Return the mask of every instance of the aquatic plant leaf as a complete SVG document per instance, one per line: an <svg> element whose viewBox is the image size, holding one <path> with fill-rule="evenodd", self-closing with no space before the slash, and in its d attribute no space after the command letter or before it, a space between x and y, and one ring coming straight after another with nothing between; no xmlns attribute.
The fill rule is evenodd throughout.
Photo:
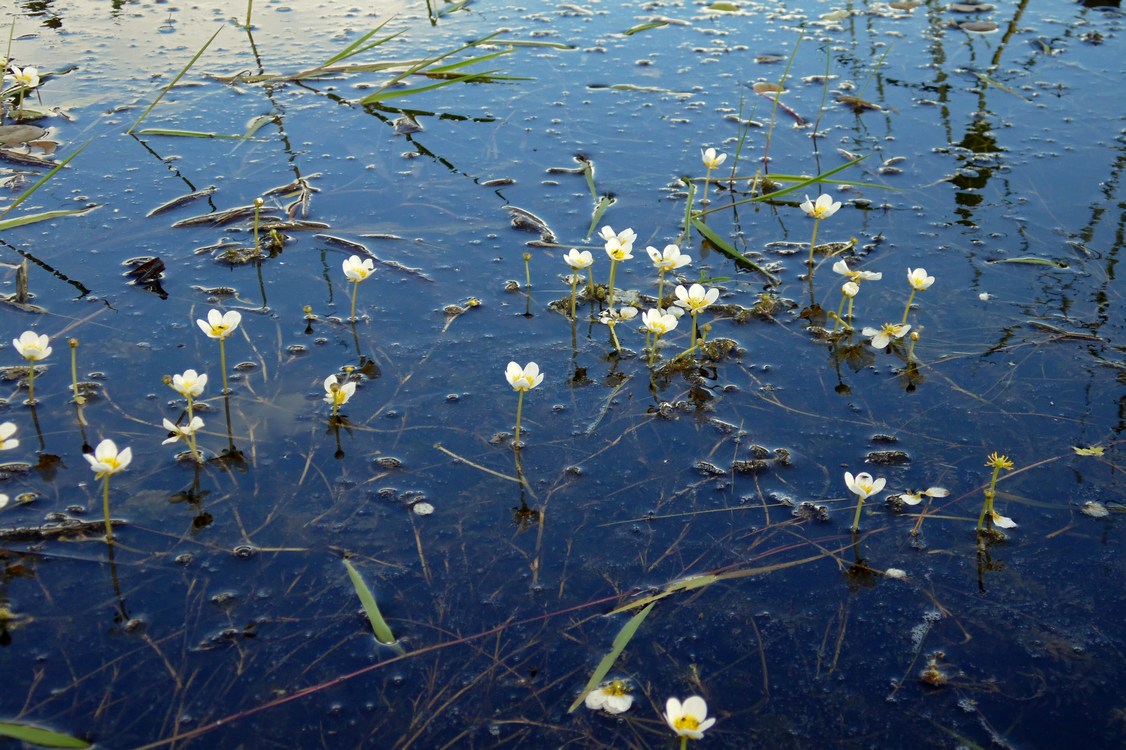
<svg viewBox="0 0 1126 750"><path fill-rule="evenodd" d="M223 27L221 26L196 53L188 62L182 70L174 77L172 81L163 88L160 93L131 126L126 132L127 135L132 133L171 89L187 72L202 55L217 36Z"/></svg>
<svg viewBox="0 0 1126 750"><path fill-rule="evenodd" d="M644 31L656 28L660 28L668 25L668 22L664 21L653 21L655 22L646 23L635 26L623 32L624 35L629 36Z"/></svg>
<svg viewBox="0 0 1126 750"><path fill-rule="evenodd" d="M588 240L593 233L595 228L608 208L616 201L609 196L601 196L599 197L592 213L592 220L586 236Z"/></svg>
<svg viewBox="0 0 1126 750"><path fill-rule="evenodd" d="M391 35L365 46L361 46L375 34L390 22L391 18L388 19L347 46L335 55L324 62L319 68L323 69L343 60L361 53L365 51L376 47L402 34L405 30Z"/></svg>
<svg viewBox="0 0 1126 750"><path fill-rule="evenodd" d="M58 748L87 748L92 747L90 743L74 737L32 725L20 723L0 722L0 736L5 736L31 744L43 747Z"/></svg>
<svg viewBox="0 0 1126 750"><path fill-rule="evenodd" d="M656 602L651 602L626 622L615 637L611 649L598 664L584 688L568 709L568 713L572 713L585 700L586 696L600 684L624 649L654 606Z"/></svg>
<svg viewBox="0 0 1126 750"><path fill-rule="evenodd" d="M467 74L457 79L444 81L424 87L418 87L404 91L389 91L390 88L404 79L458 53L475 46L487 42L496 36L499 32L491 34L434 57L422 60L395 76L374 93L359 100L360 105L373 103L391 98L413 94L458 82L464 82L487 75L495 71L477 74Z"/></svg>
<svg viewBox="0 0 1126 750"><path fill-rule="evenodd" d="M195 131L160 128L148 128L140 131L135 131L137 135L155 135L185 137L227 139L244 139L245 136L237 134L223 134L211 132Z"/></svg>
<svg viewBox="0 0 1126 750"><path fill-rule="evenodd" d="M691 224L695 228L718 249L729 257L735 260L737 264L766 276L773 283L779 283L778 277L763 268L736 250L728 243L717 235L714 231L696 216L691 216Z"/></svg>
<svg viewBox="0 0 1126 750"><path fill-rule="evenodd" d="M1080 456L1104 456L1104 450L1103 446L1093 446L1084 448L1073 446L1073 451Z"/></svg>
<svg viewBox="0 0 1126 750"><path fill-rule="evenodd" d="M1020 257L999 259L987 261L992 264L1006 263L1027 264L1052 266L1058 268L1064 269L1068 268L1067 262L1052 260L1030 256L1022 256Z"/></svg>
<svg viewBox="0 0 1126 750"><path fill-rule="evenodd" d="M90 211L98 206L90 206L79 209L72 209L58 210L32 214L11 219L4 220L0 220L0 231L43 221L47 221L64 216L76 215L80 215Z"/></svg>
<svg viewBox="0 0 1126 750"><path fill-rule="evenodd" d="M721 1L711 3L708 7L709 10L732 12L739 11L739 6L733 2L725 2Z"/></svg>
<svg viewBox="0 0 1126 750"><path fill-rule="evenodd" d="M381 614L373 594L356 569L349 560L345 559L343 561L351 581L369 619L372 628L377 640L384 645L392 645L396 643L395 637Z"/></svg>
<svg viewBox="0 0 1126 750"><path fill-rule="evenodd" d="M844 95L836 96L836 102L843 104L856 114L860 114L866 111L884 111L882 107L859 97Z"/></svg>
<svg viewBox="0 0 1126 750"><path fill-rule="evenodd" d="M0 219L1 219L26 200L39 188L48 181L60 170L85 149L89 145L89 140L49 171L42 176L37 182L22 193L0 213ZM0 230L7 228L0 222ZM80 211L90 209L80 209Z"/></svg>

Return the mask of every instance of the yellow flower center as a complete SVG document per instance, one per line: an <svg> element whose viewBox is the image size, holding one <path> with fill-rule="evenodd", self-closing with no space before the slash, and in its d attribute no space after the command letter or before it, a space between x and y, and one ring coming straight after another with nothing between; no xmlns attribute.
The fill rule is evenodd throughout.
<svg viewBox="0 0 1126 750"><path fill-rule="evenodd" d="M693 716L686 715L680 717L675 720L675 727L679 730L698 730L699 724L698 720Z"/></svg>
<svg viewBox="0 0 1126 750"><path fill-rule="evenodd" d="M603 691L606 695L615 696L623 696L628 694L627 686L623 681L615 680L605 686Z"/></svg>

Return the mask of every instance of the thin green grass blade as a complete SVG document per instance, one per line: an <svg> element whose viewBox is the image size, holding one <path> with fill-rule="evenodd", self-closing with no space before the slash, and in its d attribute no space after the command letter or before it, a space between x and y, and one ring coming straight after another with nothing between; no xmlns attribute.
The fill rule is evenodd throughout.
<svg viewBox="0 0 1126 750"><path fill-rule="evenodd" d="M662 21L656 21L638 25L631 28L622 33L626 36L631 36L637 33L648 30L663 27L668 25L668 22Z"/></svg>
<svg viewBox="0 0 1126 750"><path fill-rule="evenodd" d="M834 184L838 182L827 178L857 164L870 155L864 155L821 174L810 177L787 175L781 175L776 178L782 181L796 180L795 184L773 192L744 199L727 204L723 208L725 209L744 204L774 200L791 193L797 192L812 184ZM881 185L871 185L869 186L891 189ZM769 175L769 179L775 179L775 175ZM862 184L858 183L848 182L848 184Z"/></svg>
<svg viewBox="0 0 1126 750"><path fill-rule="evenodd" d="M510 49L495 52L442 66L429 68L426 74L439 73L444 73L456 70L463 67L510 54L514 51Z"/></svg>
<svg viewBox="0 0 1126 750"><path fill-rule="evenodd" d="M187 64L176 76L160 93L135 122L130 127L125 134L131 134L171 89L187 72L202 55L224 27L220 27L190 60Z"/></svg>
<svg viewBox="0 0 1126 750"><path fill-rule="evenodd" d="M691 223L695 192L695 183L688 179L687 184L688 195L687 195L683 229L681 236L678 243L681 244L689 238L691 234Z"/></svg>
<svg viewBox="0 0 1126 750"><path fill-rule="evenodd" d="M583 173L593 200L598 201L599 197L595 184L593 171L594 172L593 162L589 160L584 160L583 165Z"/></svg>
<svg viewBox="0 0 1126 750"><path fill-rule="evenodd" d="M66 216L81 215L98 207L96 206L90 206L79 209L73 209L57 210L27 215L15 218L4 220L0 220L0 231L11 229L21 226L50 220Z"/></svg>
<svg viewBox="0 0 1126 750"><path fill-rule="evenodd" d="M735 249L727 242L718 236L715 232L696 216L691 216L690 220L693 227L695 228L719 250L745 268L755 271L764 275L774 284L780 283L778 277L767 271Z"/></svg>
<svg viewBox="0 0 1126 750"><path fill-rule="evenodd" d="M236 134L225 134L208 132L161 128L147 128L134 132L138 135L154 135L184 137L222 139L243 139L247 136Z"/></svg>
<svg viewBox="0 0 1126 750"><path fill-rule="evenodd" d="M398 90L389 90L385 88L360 100L361 105L370 104L412 95L458 83L466 83L487 76L497 71L488 71L480 73L464 75L427 85Z"/></svg>
<svg viewBox="0 0 1126 750"><path fill-rule="evenodd" d="M0 736L6 736L24 742L42 747L57 748L90 748L91 744L74 737L42 728L27 724L6 722L0 722Z"/></svg>
<svg viewBox="0 0 1126 750"><path fill-rule="evenodd" d="M320 67L324 68L378 46L390 40L403 33L402 31L393 34L370 44L363 46L371 37L382 29L390 22L391 18L388 19L347 46L335 55L323 63Z"/></svg>
<svg viewBox="0 0 1126 750"><path fill-rule="evenodd" d="M635 634L646 617L655 605L655 601L647 605L625 623L615 638L611 649L598 664L584 688L568 709L568 713L572 713L585 700L586 696L600 684L613 666L615 662Z"/></svg>
<svg viewBox="0 0 1126 750"><path fill-rule="evenodd" d="M381 614L373 594L356 569L349 560L344 558L343 562L353 585L369 620L377 640L384 645L392 645L396 643L395 637Z"/></svg>
<svg viewBox="0 0 1126 750"><path fill-rule="evenodd" d="M438 10L435 16L438 17L454 12L463 8L469 4L471 0L462 0L451 5L444 6Z"/></svg>
<svg viewBox="0 0 1126 750"><path fill-rule="evenodd" d="M44 175L33 185L26 190L7 207L4 211L0 212L0 219L1 219L26 200L40 187L48 181L59 171L86 148L90 142L85 143ZM4 228L0 225L0 229Z"/></svg>
<svg viewBox="0 0 1126 750"><path fill-rule="evenodd" d="M246 130L240 137L245 140L251 139L261 128L270 123L277 121L276 115L262 115L253 119L249 124Z"/></svg>
<svg viewBox="0 0 1126 750"><path fill-rule="evenodd" d="M608 208L613 204L614 200L607 196L599 196L592 214L592 220L585 239L588 239L592 236L595 228Z"/></svg>
<svg viewBox="0 0 1126 750"><path fill-rule="evenodd" d="M557 42L523 40L493 39L492 43L512 47L538 47L563 50L572 50L576 49L576 45Z"/></svg>
<svg viewBox="0 0 1126 750"><path fill-rule="evenodd" d="M360 105L372 103L399 95L395 91L388 96L384 95L387 90L407 77L416 73L458 53L488 41L494 37L500 32L496 32L477 40L473 41L435 57L422 60L401 73L395 76L377 91L359 101ZM401 93L405 95L418 92L413 89ZM447 81L443 85L451 82Z"/></svg>

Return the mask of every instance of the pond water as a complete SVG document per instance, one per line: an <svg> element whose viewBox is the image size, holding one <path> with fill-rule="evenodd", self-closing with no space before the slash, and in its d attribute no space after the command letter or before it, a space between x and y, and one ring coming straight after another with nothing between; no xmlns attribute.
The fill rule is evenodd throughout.
<svg viewBox="0 0 1126 750"><path fill-rule="evenodd" d="M242 4L22 0L6 10L12 65L39 70L33 91L6 79L5 125L33 125L0 153L4 395L0 421L14 423L19 445L2 454L0 523L0 720L53 729L107 747L677 747L662 714L668 697L703 696L715 721L700 746L793 748L1116 747L1126 743L1122 445L1126 419L1123 284L1114 282L1126 227L1122 14L1116 4L533 2L255 2L249 31ZM692 352L692 317L684 315L651 357L640 316L608 328L600 311L657 305L657 274L644 248L677 244L692 262L665 275L665 309L677 284L716 287L719 299L697 316L706 343ZM633 615L648 612L605 677L628 681L634 705L619 716L572 706ZM162 379L190 368L210 376L193 409L202 464L161 423L187 424L184 399ZM108 480L113 543L103 528L103 484L82 456L106 437L131 450L132 463ZM196 325L211 310L240 312L241 324L223 343L230 394L224 398L219 346ZM28 329L51 338L28 404L26 363L11 341ZM370 587L397 644L377 643L343 559ZM611 266L599 228L636 231L632 258L615 264L615 300L605 299ZM537 362L544 380L520 399L520 444L514 447L518 395L504 377L508 362ZM589 248L599 300L580 281L574 321L565 253ZM994 452L1002 453L994 509L1018 526L979 525ZM844 472L887 480L859 513ZM906 319L912 330L881 350L861 331ZM357 385L337 415L324 400L328 375ZM864 272L848 318L837 261ZM341 266L352 254L375 260L371 277L353 286ZM824 193L843 205L815 221L799 205ZM907 273L920 267L935 281L911 296ZM16 198L69 156L74 158L16 207ZM73 403L70 338L85 404ZM728 156L710 173L700 155L709 146ZM913 506L894 497L942 487ZM384 23L352 56L332 58ZM255 254L254 199L262 198Z"/></svg>

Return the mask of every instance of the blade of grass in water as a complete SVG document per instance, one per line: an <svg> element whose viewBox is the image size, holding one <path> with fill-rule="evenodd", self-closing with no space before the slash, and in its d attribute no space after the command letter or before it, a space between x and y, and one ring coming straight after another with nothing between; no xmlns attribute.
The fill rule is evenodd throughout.
<svg viewBox="0 0 1126 750"><path fill-rule="evenodd" d="M40 187L48 181L89 145L89 141L80 147L43 176L33 185L26 190L9 205L4 211L0 212L1 219L26 200ZM31 222L24 220L10 220L20 222L11 226L17 226ZM88 209L69 210L69 213L79 213ZM0 229L9 228L5 223L0 224Z"/></svg>
<svg viewBox="0 0 1126 750"><path fill-rule="evenodd" d="M40 747L59 748L90 748L91 744L77 738L32 725L20 723L0 722L0 736L5 736Z"/></svg>
<svg viewBox="0 0 1126 750"><path fill-rule="evenodd" d="M758 272L764 275L773 283L779 283L778 277L767 271L735 249L731 245L721 238L695 215L690 218L692 226L722 252L733 259L739 264L750 270Z"/></svg>
<svg viewBox="0 0 1126 750"><path fill-rule="evenodd" d="M627 36L629 36L644 31L656 28L660 28L668 25L668 23L664 21L657 21L655 22L645 23L631 28L622 33Z"/></svg>
<svg viewBox="0 0 1126 750"><path fill-rule="evenodd" d="M395 76L374 93L358 101L361 105L373 103L397 96L407 95L457 82L464 82L471 78L479 77L485 74L470 75L451 81L444 81L430 86L399 92L389 92L388 89L404 79L453 55L480 44L487 42L497 35L497 32L444 53L435 57L422 60L401 73Z"/></svg>
<svg viewBox="0 0 1126 750"><path fill-rule="evenodd" d="M378 46L404 33L403 31L397 32L365 46L361 46L376 33L389 23L391 19L389 19L365 34L354 42L350 44L338 53L323 63L319 68L325 68L343 60Z"/></svg>
<svg viewBox="0 0 1126 750"><path fill-rule="evenodd" d="M11 219L4 220L0 220L0 231L16 228L17 227L67 216L80 215L90 211L98 206L90 206L79 209L64 209L27 215Z"/></svg>
<svg viewBox="0 0 1126 750"><path fill-rule="evenodd" d="M161 128L146 128L146 129L135 131L137 135L155 135L185 137L223 139L245 139L244 135L182 130Z"/></svg>
<svg viewBox="0 0 1126 750"><path fill-rule="evenodd" d="M646 617L655 605L655 601L648 604L625 623L615 638L611 649L598 664L584 688L568 709L568 713L572 713L585 700L586 696L600 684L613 666L615 662L635 634Z"/></svg>
<svg viewBox="0 0 1126 750"><path fill-rule="evenodd" d="M187 72L202 55L223 28L221 26L196 53L187 64L175 77L160 93L141 115L130 127L125 134L131 134L168 92Z"/></svg>
<svg viewBox="0 0 1126 750"><path fill-rule="evenodd" d="M396 639L380 612L374 596L356 569L349 560L345 559L343 561L351 581L368 617L377 640L384 645L392 645L396 643Z"/></svg>
<svg viewBox="0 0 1126 750"><path fill-rule="evenodd" d="M606 211L615 201L608 196L599 196L592 214L592 220L586 236L588 240L592 235L595 228Z"/></svg>

